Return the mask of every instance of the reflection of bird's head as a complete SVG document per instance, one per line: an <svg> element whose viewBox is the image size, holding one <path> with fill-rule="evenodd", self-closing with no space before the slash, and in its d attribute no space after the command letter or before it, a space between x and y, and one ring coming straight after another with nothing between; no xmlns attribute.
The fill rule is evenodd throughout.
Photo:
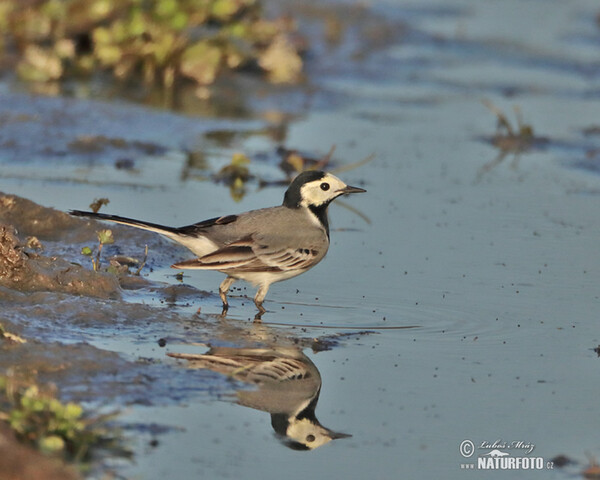
<svg viewBox="0 0 600 480"><path fill-rule="evenodd" d="M314 408L316 405L316 398L305 410L295 417L290 417L285 414L272 414L271 419L273 428L280 438L283 444L292 449L299 450L312 450L322 446L335 439L352 437L351 435L343 433L335 432L321 425L314 414Z"/></svg>
<svg viewBox="0 0 600 480"><path fill-rule="evenodd" d="M296 421L290 424L287 430L287 438L284 442L285 445L293 449L306 450L310 450L315 449L324 445L335 439L352 437L351 435L332 431L322 426L319 422L313 423L309 418L304 418Z"/></svg>

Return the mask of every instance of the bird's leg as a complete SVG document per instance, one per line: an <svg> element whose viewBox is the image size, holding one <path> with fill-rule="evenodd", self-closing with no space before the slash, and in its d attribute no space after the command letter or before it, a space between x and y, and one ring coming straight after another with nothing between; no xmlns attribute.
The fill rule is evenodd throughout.
<svg viewBox="0 0 600 480"><path fill-rule="evenodd" d="M255 304L259 311L259 312L258 316L259 320L261 315L266 312L266 309L262 305L267 293L269 289L269 285L261 285L258 290L255 296L254 301Z"/></svg>
<svg viewBox="0 0 600 480"><path fill-rule="evenodd" d="M219 294L223 304L223 312L227 311L229 306L227 299L227 293L231 285L235 282L235 278L228 276L222 282L219 287Z"/></svg>

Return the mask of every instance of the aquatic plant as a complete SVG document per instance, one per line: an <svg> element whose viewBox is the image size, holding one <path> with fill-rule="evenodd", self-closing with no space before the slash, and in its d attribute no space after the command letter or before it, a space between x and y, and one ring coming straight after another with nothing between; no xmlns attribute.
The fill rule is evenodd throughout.
<svg viewBox="0 0 600 480"><path fill-rule="evenodd" d="M302 63L298 43L293 40L294 22L284 19L266 20L259 0L35 0L24 2L20 0L0 0L0 51L17 54L16 70L22 79L35 82L50 82L106 70L119 80L133 79L172 88L178 80L187 79L201 86L211 85L222 72L244 68L265 72L272 82L295 82L300 78Z"/></svg>
<svg viewBox="0 0 600 480"><path fill-rule="evenodd" d="M232 157L231 163L221 168L214 177L215 181L224 183L230 187L230 194L235 201L240 201L246 193L245 184L251 177L248 166L250 163L250 159L242 153L234 153Z"/></svg>
<svg viewBox="0 0 600 480"><path fill-rule="evenodd" d="M496 131L493 136L485 137L484 140L498 149L497 157L480 168L477 174L477 181L481 180L482 176L504 161L508 155L513 155L512 168L516 170L521 154L544 148L548 145L549 139L545 137L537 136L534 132L533 126L524 122L522 116L520 107L515 105L513 108L516 119L516 125L511 124L506 114L489 100L485 99L481 103L492 112L496 118Z"/></svg>

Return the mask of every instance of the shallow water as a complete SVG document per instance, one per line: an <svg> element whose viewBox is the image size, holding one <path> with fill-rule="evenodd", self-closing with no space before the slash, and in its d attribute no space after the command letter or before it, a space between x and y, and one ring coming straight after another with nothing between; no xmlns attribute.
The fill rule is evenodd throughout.
<svg viewBox="0 0 600 480"><path fill-rule="evenodd" d="M248 322L255 314L251 300L234 296L226 321L219 318L218 273L190 273L184 283L210 294L199 298L195 289L169 298L149 288L124 292L125 307L119 302L57 298L54 316L15 304L2 316L30 334L55 343L85 342L98 349L119 353L116 380L134 385L114 397L115 406L130 405L121 418L128 423L136 453L133 464L115 460L115 469L127 478L348 478L465 478L464 467L492 450L481 444L522 442L535 445L529 456L543 457L544 469L561 453L579 462L564 470L502 472L508 478L567 478L585 468L585 451L599 457L597 389L600 264L599 155L600 137L583 131L598 124L600 81L598 6L593 0L516 2L373 2L373 12L403 25L402 34L361 62L314 66L316 90L312 103L286 124L285 146L323 155L334 145L337 167L375 154L374 162L338 175L350 184L364 186L369 193L344 200L371 222L338 205L331 206L332 246L325 261L307 274L271 287L262 329ZM17 194L58 210L83 209L96 197L109 196L106 212L175 225L281 202L283 187L259 189L252 181L242 202L233 201L227 188L189 175L187 150L202 150L214 170L226 163L232 151L243 151L253 158L250 171L269 180L279 179L273 137L248 133L264 127L259 111L271 107L268 99L245 119L185 116L137 106L17 95L4 90L1 110L23 116L6 123L2 136L0 191ZM204 344L244 347L258 344L279 348L296 340L321 374L322 388L315 414L324 427L353 435L307 453L288 449L276 438L267 412L234 404L239 383L164 356L166 352L205 353ZM482 171L499 153L486 139L495 134L496 117L480 103L483 98L493 101L515 123L512 106L519 105L524 119L545 142ZM122 233L124 253L140 252L138 242L151 242L148 278L163 285L178 284L168 266L187 252L164 241ZM83 153L68 146L79 135L103 135L156 144L163 148L150 154L135 147ZM308 341L346 333L324 351L313 352ZM209 140L206 131L238 131L225 145ZM113 162L124 155L135 159L135 170L116 170ZM115 323L90 319L77 310L109 312ZM476 448L474 457L462 457L458 446L470 439ZM528 456L517 449L499 448L513 457ZM169 426L159 433L148 425Z"/></svg>

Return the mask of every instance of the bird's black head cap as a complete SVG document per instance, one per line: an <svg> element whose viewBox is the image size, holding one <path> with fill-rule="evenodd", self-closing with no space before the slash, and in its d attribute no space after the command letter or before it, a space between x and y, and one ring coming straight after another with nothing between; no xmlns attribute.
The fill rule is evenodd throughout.
<svg viewBox="0 0 600 480"><path fill-rule="evenodd" d="M283 205L289 208L299 208L302 200L300 190L303 185L309 182L320 180L325 176L325 172L321 171L304 171L297 176L292 182L285 193L284 198Z"/></svg>

